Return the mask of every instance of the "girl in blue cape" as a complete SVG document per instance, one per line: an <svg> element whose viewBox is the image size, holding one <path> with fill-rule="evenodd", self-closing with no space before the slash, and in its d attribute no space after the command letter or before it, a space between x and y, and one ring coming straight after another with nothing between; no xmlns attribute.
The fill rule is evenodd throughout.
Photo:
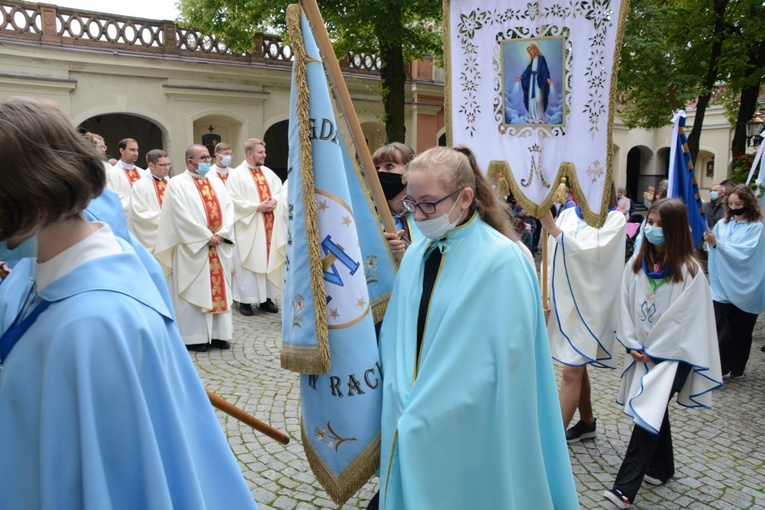
<svg viewBox="0 0 765 510"><path fill-rule="evenodd" d="M723 374L736 378L743 378L752 343L752 334L758 316L765 308L765 241L760 206L753 192L748 186L738 185L729 192L725 199L725 218L716 223L713 232L706 232L703 236L709 247L708 269L714 304L714 312Z"/></svg>
<svg viewBox="0 0 765 510"><path fill-rule="evenodd" d="M514 241L505 206L482 175L469 149L434 148L415 158L408 166L405 206L412 214L423 237L411 245L404 255L382 327L380 345L383 375L383 397L380 500L383 509L476 508L527 509L579 509L558 402L538 283L533 268Z"/></svg>
<svg viewBox="0 0 765 510"><path fill-rule="evenodd" d="M693 247L685 204L676 198L652 201L644 231L645 238L640 251L631 258L623 272L617 327L617 340L627 349L617 402L624 405L624 413L633 419L634 427L625 457L612 488L604 493L604 497L623 510L630 507L643 481L653 485L665 484L675 473L671 433L667 407L671 397L677 392L677 402L685 407L711 407L711 390L721 386L720 362L715 339L711 295L703 270L693 255Z"/></svg>
<svg viewBox="0 0 765 510"><path fill-rule="evenodd" d="M103 223L86 221L83 212L93 198L99 196L106 182L101 160L54 104L16 97L0 102L0 181L0 237L12 248L34 235L39 243L36 258L24 258L0 287L0 434L4 438L0 463L0 491L3 507L66 510L161 508L206 509L257 509L181 340L163 289L159 289L135 251Z"/></svg>

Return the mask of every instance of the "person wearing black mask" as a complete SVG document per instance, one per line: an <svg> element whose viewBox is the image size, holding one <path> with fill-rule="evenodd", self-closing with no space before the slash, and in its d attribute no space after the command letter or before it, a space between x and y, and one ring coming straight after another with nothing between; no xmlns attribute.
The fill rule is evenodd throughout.
<svg viewBox="0 0 765 510"><path fill-rule="evenodd" d="M403 143L396 142L379 147L374 153L372 158L384 193L387 201L390 212L393 217L397 232L385 234L391 249L395 253L402 253L415 239L421 235L413 220L412 215L405 210L402 204L402 199L406 194L406 183L401 179L406 166L415 156L413 149Z"/></svg>

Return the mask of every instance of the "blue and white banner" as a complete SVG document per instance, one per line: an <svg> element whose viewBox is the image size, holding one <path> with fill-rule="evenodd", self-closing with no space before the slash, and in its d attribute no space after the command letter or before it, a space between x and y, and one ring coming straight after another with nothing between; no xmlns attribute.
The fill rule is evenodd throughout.
<svg viewBox="0 0 765 510"><path fill-rule="evenodd" d="M670 145L670 151L668 189L668 197L681 199L686 204L694 247L701 242L706 226L703 214L701 199L689 148L687 144L687 138L683 129L686 119L686 114L685 110L679 110L672 119L673 123L672 139Z"/></svg>
<svg viewBox="0 0 765 510"><path fill-rule="evenodd" d="M538 217L549 210L560 179L567 176L587 223L601 227L607 217L613 171L612 134L615 100L615 77L626 14L626 1L618 0L502 0L490 2L471 0L444 0L445 52L447 88L447 133L453 145L462 144L472 148L481 169L506 178L515 197L526 210Z"/></svg>
<svg viewBox="0 0 765 510"><path fill-rule="evenodd" d="M362 486L379 468L380 424L382 385L374 317L383 315L395 272L395 265L359 173L350 157L337 121L320 54L307 20L296 4L287 10L287 23L294 53L289 130L289 213L282 324L282 367L301 372L302 436L307 457L314 473L335 502L342 504Z"/></svg>

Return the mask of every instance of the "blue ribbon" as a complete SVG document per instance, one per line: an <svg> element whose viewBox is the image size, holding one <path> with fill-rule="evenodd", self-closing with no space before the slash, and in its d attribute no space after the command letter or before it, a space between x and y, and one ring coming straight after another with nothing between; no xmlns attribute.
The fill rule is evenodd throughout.
<svg viewBox="0 0 765 510"><path fill-rule="evenodd" d="M23 310L19 315L11 326L0 338L0 365L4 362L11 351L18 341L37 319L49 306L50 302L42 300L24 320L20 320L23 314Z"/></svg>

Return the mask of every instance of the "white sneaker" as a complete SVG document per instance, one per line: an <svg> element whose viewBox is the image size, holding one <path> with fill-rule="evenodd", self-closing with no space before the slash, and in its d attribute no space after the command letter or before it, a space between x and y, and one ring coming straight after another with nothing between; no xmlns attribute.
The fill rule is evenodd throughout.
<svg viewBox="0 0 765 510"><path fill-rule="evenodd" d="M663 485L665 482L657 478L653 477L649 475L645 475L644 477L644 481L649 484L655 486Z"/></svg>

